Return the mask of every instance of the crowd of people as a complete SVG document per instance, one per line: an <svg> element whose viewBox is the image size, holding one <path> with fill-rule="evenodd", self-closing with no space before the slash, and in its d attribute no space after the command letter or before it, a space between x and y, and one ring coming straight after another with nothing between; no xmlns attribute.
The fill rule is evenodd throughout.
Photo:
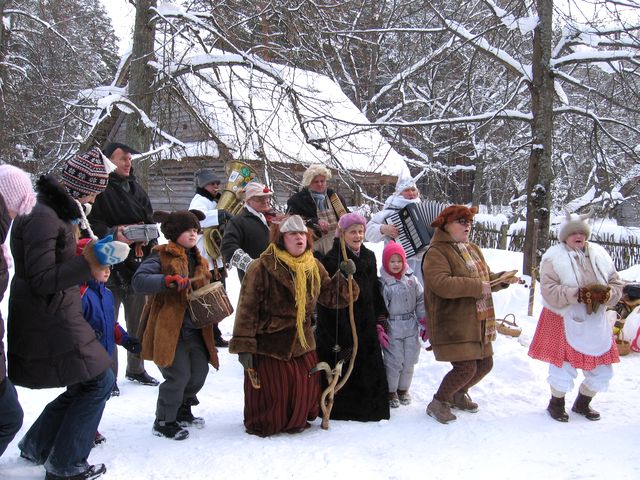
<svg viewBox="0 0 640 480"><path fill-rule="evenodd" d="M106 465L87 462L92 447L106 439L97 431L107 399L117 394L117 345L127 349L126 380L159 388L152 434L174 440L186 440L190 428L204 428L206 419L192 414L211 365L218 370L218 347L228 347L244 368L244 425L247 433L264 437L282 432L295 433L305 430L314 418L368 422L389 419L392 410L411 403L410 387L423 343L438 361L452 364L426 408L426 414L444 425L456 420L455 410L476 413L480 408L469 392L492 370L496 322L491 294L520 280L511 272L492 272L479 247L469 240L477 207L421 202L416 177L401 173L394 192L371 220L347 209L345 199L328 185L332 172L323 165L312 165L303 173L301 190L289 197L286 213L273 217L273 190L253 179L237 194L244 207L235 215L218 206L221 181L211 169L196 172L196 192L187 210L154 211L148 195L133 175L132 161L137 152L125 144L113 143L78 154L66 162L60 176L48 175L38 178L35 192L29 175L15 166L0 165L0 299L8 286L8 260L16 265L9 296L7 363L3 344L4 324L0 317L0 456L20 429L24 418L15 387L67 389L51 401L17 444L22 458L45 467L47 480L96 478L106 472ZM604 248L588 241L591 229L585 216L569 215L559 228L559 244L548 249L541 262L540 277L544 307L528 354L549 364L550 401L547 410L554 421L567 422L564 399L581 368L585 377L571 410L593 421L601 417L590 405L596 393L606 390L619 355L601 305L614 306L620 298L623 284ZM231 340L225 340L215 322L199 325L189 304L189 293L219 281L224 286L228 268L236 267L241 285ZM389 218L408 205L422 203L427 237L419 252L407 252L400 241L401 231ZM381 266L365 242L385 242ZM143 361L154 361L164 379L161 383L146 372ZM12 223L10 256L4 241ZM122 306L126 329L117 321ZM158 243L160 231L167 241Z"/></svg>

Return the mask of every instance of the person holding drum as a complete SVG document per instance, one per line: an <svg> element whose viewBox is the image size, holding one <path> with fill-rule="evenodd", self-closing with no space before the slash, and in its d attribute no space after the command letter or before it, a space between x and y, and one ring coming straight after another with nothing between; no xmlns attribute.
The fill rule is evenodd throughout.
<svg viewBox="0 0 640 480"><path fill-rule="evenodd" d="M292 215L271 226L271 242L259 258L249 265L240 292L233 334L229 348L230 353L238 353L239 360L245 369L244 392L245 396L244 423L247 433L264 437L281 432L296 433L310 427L308 421L316 418L319 413L320 384L318 376L309 374L319 361L311 322L317 302L332 308L342 308L348 305L349 291L344 275L355 273L355 266L352 260L343 262L339 271L331 279L323 266L313 255L312 234L300 216ZM358 299L359 287L353 282L353 300Z"/></svg>
<svg viewBox="0 0 640 480"><path fill-rule="evenodd" d="M196 396L203 386L208 373L208 362L217 369L219 365L212 324L199 329L193 323L187 304L187 293L190 286L196 289L208 284L210 279L209 265L196 247L201 220L205 218L201 211L194 210L173 212L155 211L152 220L161 223L161 230L169 243L154 247L152 255L143 262L133 276L132 285L135 293L149 296L141 319L142 337L142 359L154 360L165 380L159 387L155 421L152 430L153 435L179 440L187 438L189 433L186 427L204 428L204 418L193 416L190 407L199 403Z"/></svg>

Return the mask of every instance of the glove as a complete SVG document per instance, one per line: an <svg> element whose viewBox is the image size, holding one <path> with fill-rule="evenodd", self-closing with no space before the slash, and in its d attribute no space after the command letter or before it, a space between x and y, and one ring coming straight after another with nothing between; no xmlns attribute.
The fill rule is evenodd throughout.
<svg viewBox="0 0 640 480"><path fill-rule="evenodd" d="M429 340L429 335L426 317L422 317L424 318L419 319L419 334L421 338L424 342L428 342Z"/></svg>
<svg viewBox="0 0 640 480"><path fill-rule="evenodd" d="M592 314L593 312L597 312L599 306L609 300L611 288L607 285L594 284L582 287L578 290L578 303L584 303L588 314Z"/></svg>
<svg viewBox="0 0 640 480"><path fill-rule="evenodd" d="M355 274L356 270L356 266L353 260L352 259L348 259L341 262L340 262L339 266L339 270L346 276Z"/></svg>
<svg viewBox="0 0 640 480"><path fill-rule="evenodd" d="M108 266L120 263L127 258L130 250L129 246L125 243L113 240L113 235L109 235L96 242L93 246L95 255L99 263L104 266Z"/></svg>
<svg viewBox="0 0 640 480"><path fill-rule="evenodd" d="M238 354L238 359L241 364L245 370L248 369L252 369L253 367L253 357L252 353L246 352L241 352L239 353Z"/></svg>
<svg viewBox="0 0 640 480"><path fill-rule="evenodd" d="M380 344L384 349L388 349L389 347L389 338L382 324L379 323L376 325L378 340Z"/></svg>
<svg viewBox="0 0 640 480"><path fill-rule="evenodd" d="M132 353L140 353L142 347L141 343L137 338L133 337L128 337L127 339L122 342L122 346L128 351Z"/></svg>
<svg viewBox="0 0 640 480"><path fill-rule="evenodd" d="M190 282L189 278L179 275L168 275L163 278L166 288L176 288L178 292L190 287Z"/></svg>
<svg viewBox="0 0 640 480"><path fill-rule="evenodd" d="M219 211L218 209L218 224L221 225L225 224L226 222L232 218L232 216L228 211L220 209Z"/></svg>

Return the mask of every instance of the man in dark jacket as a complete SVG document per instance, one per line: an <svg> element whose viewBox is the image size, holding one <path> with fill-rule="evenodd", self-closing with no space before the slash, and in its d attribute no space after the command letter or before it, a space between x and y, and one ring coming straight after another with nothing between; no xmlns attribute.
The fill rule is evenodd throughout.
<svg viewBox="0 0 640 480"><path fill-rule="evenodd" d="M147 242L132 242L123 233L124 227L135 224L155 224L152 219L153 209L147 193L135 179L132 167L132 154L139 153L127 145L119 143L109 143L102 151L116 166L116 170L110 174L107 188L96 200L88 218L94 231L99 238L112 233L115 239L129 244L131 248L129 256L125 261L112 269L112 274L107 285L114 295L115 317L117 322L120 305L124 305L126 329L131 335L136 335L146 296L135 293L131 286L131 278L144 259L150 254L152 247L156 244L155 240ZM144 385L156 386L159 382L145 371L144 364L139 355L127 352L126 378ZM117 355L113 356L116 377L118 368Z"/></svg>
<svg viewBox="0 0 640 480"><path fill-rule="evenodd" d="M241 282L244 277L244 273L251 261L259 257L269 244L269 227L265 213L270 212L272 208L270 203L273 192L266 186L258 182L250 182L243 190L240 196L245 201L245 206L240 214L236 215L227 222L221 245L221 249L225 262L238 269L238 275Z"/></svg>

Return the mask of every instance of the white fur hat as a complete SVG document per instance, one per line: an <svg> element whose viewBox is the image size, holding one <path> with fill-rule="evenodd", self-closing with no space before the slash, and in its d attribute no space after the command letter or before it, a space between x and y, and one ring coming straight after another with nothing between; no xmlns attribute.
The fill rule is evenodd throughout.
<svg viewBox="0 0 640 480"><path fill-rule="evenodd" d="M557 232L558 239L562 242L566 242L569 235L577 232L581 232L585 234L587 239L589 239L591 232L591 228L587 222L587 221L591 216L591 212L580 215L567 212L564 221L559 226Z"/></svg>
<svg viewBox="0 0 640 480"><path fill-rule="evenodd" d="M322 164L312 164L304 172L302 180L302 184L304 187L308 187L316 176L325 176L326 180L330 180L332 176L331 171L326 167Z"/></svg>

